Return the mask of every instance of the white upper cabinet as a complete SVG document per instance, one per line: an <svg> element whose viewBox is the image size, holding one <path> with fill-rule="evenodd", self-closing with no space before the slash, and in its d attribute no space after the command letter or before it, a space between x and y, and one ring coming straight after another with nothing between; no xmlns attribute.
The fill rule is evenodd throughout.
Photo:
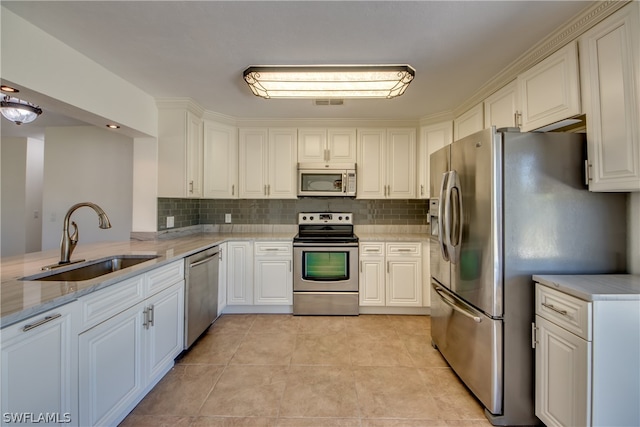
<svg viewBox="0 0 640 427"><path fill-rule="evenodd" d="M518 108L519 103L517 85L515 80L488 97L484 102L484 129L493 126L497 128L512 127L519 127L519 112Z"/></svg>
<svg viewBox="0 0 640 427"><path fill-rule="evenodd" d="M439 149L453 142L453 125L452 120L440 123L422 127L420 131L420 139L418 145L418 175L419 177L418 198L422 199L426 199L430 198L430 192L429 185L430 179L429 175L430 155Z"/></svg>
<svg viewBox="0 0 640 427"><path fill-rule="evenodd" d="M238 143L237 130L235 127L204 120L204 133L203 198L221 198L226 199L238 197Z"/></svg>
<svg viewBox="0 0 640 427"><path fill-rule="evenodd" d="M572 42L521 74L517 78L517 82L521 105L520 110L522 114L521 131L530 131L561 120L581 114L577 48L576 43Z"/></svg>
<svg viewBox="0 0 640 427"><path fill-rule="evenodd" d="M484 127L483 104L480 103L458 117L454 121L454 140L458 140L466 136L470 135L483 129Z"/></svg>
<svg viewBox="0 0 640 427"><path fill-rule="evenodd" d="M357 198L370 199L396 198L401 199L412 199L416 197L416 133L414 128L402 128L380 129L373 128L358 130L358 165Z"/></svg>
<svg viewBox="0 0 640 427"><path fill-rule="evenodd" d="M356 163L356 129L352 128L302 128L298 130L298 162L303 163Z"/></svg>
<svg viewBox="0 0 640 427"><path fill-rule="evenodd" d="M594 191L640 191L640 185L640 7L638 2L632 2L587 32L579 39L581 68L582 90L584 108L587 118L587 130L589 169L589 190Z"/></svg>
<svg viewBox="0 0 640 427"><path fill-rule="evenodd" d="M240 159L239 172L239 197L249 199L272 198L276 199L297 198L296 182L297 132L296 128L247 128L239 130L239 155Z"/></svg>
<svg viewBox="0 0 640 427"><path fill-rule="evenodd" d="M158 136L158 197L197 198L202 197L203 129L202 119L193 112L181 107L172 108L158 108L159 131Z"/></svg>

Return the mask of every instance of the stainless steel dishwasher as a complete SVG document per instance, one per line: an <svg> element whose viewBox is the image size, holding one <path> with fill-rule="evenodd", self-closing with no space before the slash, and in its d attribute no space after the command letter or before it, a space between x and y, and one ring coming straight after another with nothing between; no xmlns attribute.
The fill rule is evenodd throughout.
<svg viewBox="0 0 640 427"><path fill-rule="evenodd" d="M212 323L217 318L218 296L218 279L220 252L220 248L216 246L207 250L199 252L186 258L185 259L185 316L184 349L189 348L196 340Z"/></svg>

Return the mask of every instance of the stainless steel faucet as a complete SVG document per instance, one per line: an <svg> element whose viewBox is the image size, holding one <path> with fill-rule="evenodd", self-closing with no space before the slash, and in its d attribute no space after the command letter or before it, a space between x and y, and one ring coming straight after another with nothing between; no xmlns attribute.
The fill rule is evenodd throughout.
<svg viewBox="0 0 640 427"><path fill-rule="evenodd" d="M110 222L104 210L94 203L86 202L73 205L68 211L64 219L63 229L60 250L61 248L61 258L59 262L59 265L71 264L70 257L78 242L78 236L79 236L77 224L72 221L71 224L74 230L70 236L69 231L69 223L72 213L79 208L85 206L90 207L98 214L99 224L99 228L104 229L112 228Z"/></svg>

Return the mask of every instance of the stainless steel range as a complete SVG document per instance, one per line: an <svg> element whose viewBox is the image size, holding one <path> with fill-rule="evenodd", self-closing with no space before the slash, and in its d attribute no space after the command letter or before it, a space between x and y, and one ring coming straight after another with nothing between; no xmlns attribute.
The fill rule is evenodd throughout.
<svg viewBox="0 0 640 427"><path fill-rule="evenodd" d="M358 278L358 239L353 230L353 213L342 213L326 212L324 213L299 213L298 218L299 229L298 234L293 240L294 261L293 296L293 315L359 315Z"/></svg>

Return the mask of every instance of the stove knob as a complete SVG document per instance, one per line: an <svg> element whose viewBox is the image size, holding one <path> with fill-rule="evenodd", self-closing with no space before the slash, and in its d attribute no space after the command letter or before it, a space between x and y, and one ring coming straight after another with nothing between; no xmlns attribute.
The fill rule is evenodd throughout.
<svg viewBox="0 0 640 427"><path fill-rule="evenodd" d="M310 216L310 220L314 220L314 217L312 216Z"/></svg>
<svg viewBox="0 0 640 427"><path fill-rule="evenodd" d="M340 215L338 219L341 221L342 221L343 217L341 216Z"/></svg>
<svg viewBox="0 0 640 427"><path fill-rule="evenodd" d="M349 216L346 216L345 219L346 220L348 221L349 220Z"/></svg>

